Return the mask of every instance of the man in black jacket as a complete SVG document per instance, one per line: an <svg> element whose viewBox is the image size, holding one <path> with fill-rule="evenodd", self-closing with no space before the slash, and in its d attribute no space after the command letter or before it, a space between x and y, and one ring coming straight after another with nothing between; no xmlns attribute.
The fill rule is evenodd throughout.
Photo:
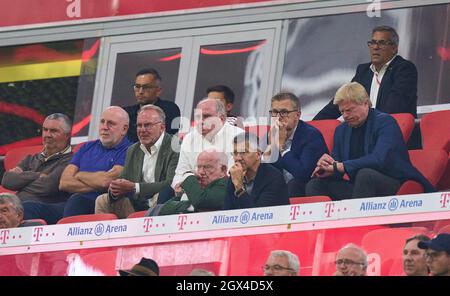
<svg viewBox="0 0 450 296"><path fill-rule="evenodd" d="M391 114L398 113L409 113L417 118L417 83L418 77L417 70L414 64L398 55L398 50L399 38L397 32L392 28L388 26L378 26L373 29L372 34L372 38L368 42L371 61L372 62L358 65L355 75L351 82L357 82L363 85L369 95L373 106L382 112ZM333 99L314 117L314 120L329 119L336 119L341 115L336 105L333 105Z"/></svg>
<svg viewBox="0 0 450 296"><path fill-rule="evenodd" d="M140 70L136 75L135 82L133 86L135 96L137 101L136 105L124 107L124 110L129 114L130 124L127 135L129 140L133 143L138 141L136 125L138 111L143 105L152 104L161 108L164 112L166 116L165 124L167 134L176 134L180 128L176 121L172 124L173 119L180 117L180 109L174 102L163 100L159 97L162 91L161 82L161 77L155 69L149 68Z"/></svg>

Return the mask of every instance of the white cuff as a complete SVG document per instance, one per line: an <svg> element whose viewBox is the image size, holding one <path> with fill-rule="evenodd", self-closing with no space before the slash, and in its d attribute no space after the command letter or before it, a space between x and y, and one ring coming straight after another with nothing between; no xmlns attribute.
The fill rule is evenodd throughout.
<svg viewBox="0 0 450 296"><path fill-rule="evenodd" d="M135 194L139 194L140 192L140 184L139 183L135 183Z"/></svg>

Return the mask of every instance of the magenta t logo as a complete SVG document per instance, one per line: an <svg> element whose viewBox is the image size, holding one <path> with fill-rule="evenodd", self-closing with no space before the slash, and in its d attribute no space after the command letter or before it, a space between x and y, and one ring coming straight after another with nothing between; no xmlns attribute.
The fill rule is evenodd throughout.
<svg viewBox="0 0 450 296"><path fill-rule="evenodd" d="M326 217L331 217L331 216L334 211L335 204L333 203L326 203L325 206L325 211Z"/></svg>
<svg viewBox="0 0 450 296"><path fill-rule="evenodd" d="M144 232L146 232L146 233L150 231L149 228L153 227L152 226L153 218L145 218L144 221Z"/></svg>
<svg viewBox="0 0 450 296"><path fill-rule="evenodd" d="M9 236L10 230L1 230L0 233L0 240L1 244L6 244L6 243L9 238Z"/></svg>
<svg viewBox="0 0 450 296"><path fill-rule="evenodd" d="M300 206L298 205L294 205L296 206L291 206L290 211L290 220L296 220L296 217L299 215L300 211Z"/></svg>
<svg viewBox="0 0 450 296"><path fill-rule="evenodd" d="M183 227L187 224L186 220L187 222L187 215L180 215L178 218L178 224L177 222L178 228L178 230L184 230Z"/></svg>
<svg viewBox="0 0 450 296"><path fill-rule="evenodd" d="M450 202L450 194L448 193L445 193L441 194L441 199L440 204L441 202L442 206L441 208L446 208L448 203Z"/></svg>
<svg viewBox="0 0 450 296"><path fill-rule="evenodd" d="M32 230L34 231L33 237L35 237L35 242L39 242L39 239L41 235L42 237L43 227L36 227Z"/></svg>

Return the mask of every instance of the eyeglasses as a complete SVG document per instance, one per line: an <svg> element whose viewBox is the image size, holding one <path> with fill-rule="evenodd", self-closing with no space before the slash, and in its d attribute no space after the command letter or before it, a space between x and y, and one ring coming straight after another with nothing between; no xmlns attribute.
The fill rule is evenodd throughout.
<svg viewBox="0 0 450 296"><path fill-rule="evenodd" d="M143 91L149 91L149 90L154 88L158 88L160 86L148 84L141 85L139 84L133 84L134 91L135 89L136 91L142 88Z"/></svg>
<svg viewBox="0 0 450 296"><path fill-rule="evenodd" d="M153 127L160 123L161 123L161 121L157 121L159 122L151 123L137 124L137 129L140 129L149 130Z"/></svg>
<svg viewBox="0 0 450 296"><path fill-rule="evenodd" d="M347 266L354 265L365 265L365 263L359 262L354 261L349 259L339 259L335 261L335 264L338 265L343 265Z"/></svg>
<svg viewBox="0 0 450 296"><path fill-rule="evenodd" d="M277 110L273 109L275 110L269 110L269 115L270 113L271 117L276 117L278 116L283 117L287 117L290 113L294 112L298 112L298 110L284 110L286 109L281 110Z"/></svg>
<svg viewBox="0 0 450 296"><path fill-rule="evenodd" d="M375 47L377 45L381 48L383 48L389 45L393 45L394 43L392 41L384 40L371 40L367 42L367 45L370 47Z"/></svg>
<svg viewBox="0 0 450 296"><path fill-rule="evenodd" d="M444 252L426 252L425 254L425 258L428 260L432 261L436 259L441 256Z"/></svg>
<svg viewBox="0 0 450 296"><path fill-rule="evenodd" d="M280 266L281 265L272 265L274 266L269 265L265 265L262 267L263 271L269 271L271 269L274 271L291 270L292 272L292 268Z"/></svg>

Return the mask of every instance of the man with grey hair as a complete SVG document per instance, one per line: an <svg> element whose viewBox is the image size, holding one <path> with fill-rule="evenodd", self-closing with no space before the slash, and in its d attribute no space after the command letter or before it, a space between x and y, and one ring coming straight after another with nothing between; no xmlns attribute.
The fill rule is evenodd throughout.
<svg viewBox="0 0 450 296"><path fill-rule="evenodd" d="M46 117L42 126L42 138L43 148L42 152L32 155L27 155L16 167L11 169L4 174L2 181L2 186L10 190L16 191L17 196L23 201L32 201L50 203L61 206L68 199L68 193L59 190L59 182L63 171L70 161L72 157L70 142L71 134L71 121L66 115L59 113L55 113Z"/></svg>
<svg viewBox="0 0 450 296"><path fill-rule="evenodd" d="M244 131L243 130L226 122L226 112L225 107L221 101L215 99L207 98L200 101L194 111L195 128L184 137L180 150L180 156L174 179L172 183L172 188L175 189L181 184L184 174L194 171L199 153L207 149L212 148L219 152L226 152L228 159L228 168L233 164L231 152L233 146L232 142L235 135ZM160 194L160 202L164 202L174 196L174 191L170 190Z"/></svg>
<svg viewBox="0 0 450 296"><path fill-rule="evenodd" d="M251 133L242 133L233 138L233 152L234 164L230 169L230 177L227 184L227 196L225 201L224 210L260 207L265 207L289 204L287 187L282 174L277 168L268 163L261 163L261 157L262 153L259 145L257 136Z"/></svg>
<svg viewBox="0 0 450 296"><path fill-rule="evenodd" d="M338 251L335 262L336 266L336 271L334 275L339 276L366 276L367 274L368 261L367 260L367 255L365 251L357 245L351 243L346 245Z"/></svg>
<svg viewBox="0 0 450 296"><path fill-rule="evenodd" d="M417 118L417 85L418 75L416 67L412 62L401 57L398 53L399 38L397 32L392 27L386 26L378 26L373 29L371 39L367 43L372 62L358 65L355 76L353 77L352 82L357 82L361 84L369 95L373 106L382 112L391 114L398 113L409 113ZM337 118L341 115L337 106L333 104L333 99L315 116L314 120L325 119L333 119Z"/></svg>
<svg viewBox="0 0 450 296"><path fill-rule="evenodd" d="M299 275L300 262L297 255L289 251L285 250L273 250L270 254L266 261L265 265L263 267L263 271L265 276L295 276Z"/></svg>
<svg viewBox="0 0 450 296"><path fill-rule="evenodd" d="M177 195L162 205L158 215L167 215L185 213L222 210L226 194L227 156L224 152L218 152L214 149L210 148L202 152L198 155L196 169L194 172L184 174L183 180L175 190Z"/></svg>
<svg viewBox="0 0 450 296"><path fill-rule="evenodd" d="M178 161L179 156L178 152L171 150L172 136L166 133L165 120L165 114L162 109L154 105L149 104L142 106L137 115L137 134L139 141L133 145L128 149L124 168L119 179L114 180L110 183L108 192L96 198L95 213L114 213L120 218L125 218L129 215L137 211L144 211L156 204L159 192L165 187L170 186L173 178Z"/></svg>
<svg viewBox="0 0 450 296"><path fill-rule="evenodd" d="M371 102L363 86L355 81L342 86L335 95L334 102L338 107L345 121L335 129L334 144L332 155L325 154L320 158L312 175L314 178L306 185L306 194L310 196L315 195L328 195L334 200L395 195L402 183L408 180L413 180L419 182L426 192L434 192L434 188L426 178L411 164L406 146L403 140L400 129L394 118L371 107ZM350 177L349 181L342 179L345 173Z"/></svg>
<svg viewBox="0 0 450 296"><path fill-rule="evenodd" d="M42 225L37 222L28 221L23 221L23 213L24 211L22 206L21 201L15 194L9 193L0 193L0 229L7 228L24 227Z"/></svg>

